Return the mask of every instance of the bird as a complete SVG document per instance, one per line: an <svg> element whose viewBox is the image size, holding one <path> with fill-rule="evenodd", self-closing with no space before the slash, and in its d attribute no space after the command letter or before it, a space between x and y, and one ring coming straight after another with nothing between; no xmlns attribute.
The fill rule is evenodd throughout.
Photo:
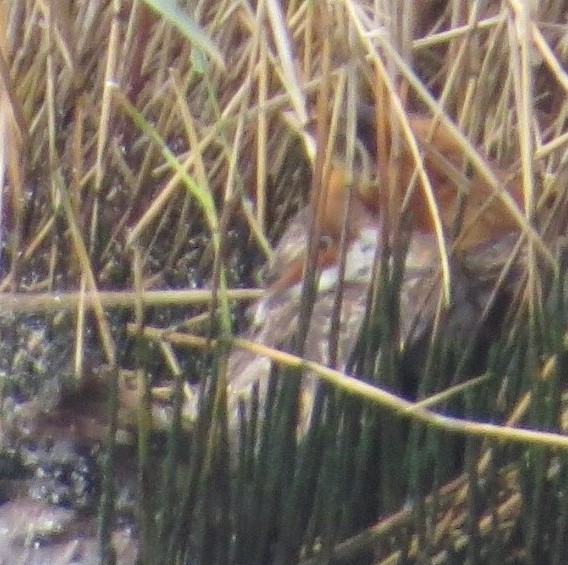
<svg viewBox="0 0 568 565"><path fill-rule="evenodd" d="M356 174L351 197L347 197L350 176L339 159L333 159L325 188L321 208L317 214L312 203L306 206L292 219L275 249L273 259L267 270L269 283L265 295L249 308L250 327L244 336L248 339L275 348L286 347L296 331L300 310L300 301L312 222L319 221L319 238L316 259L316 296L303 350L305 359L345 371L360 334L367 311L369 290L376 267L387 250L397 244L384 229L385 213L379 190L369 190L369 183L357 182ZM456 243L453 261L453 303L443 311L440 307L443 290L439 245L423 193L416 189L409 200L408 210L413 226L406 232L407 242L399 294L399 345L402 352L425 337L442 314L451 332L467 334L489 308L499 276L517 245L520 229L511 210L479 174L459 175L464 156L450 131L423 115L410 115L411 128L423 153L424 165L433 187L445 235L449 239L452 229ZM238 405L246 404L257 386L263 402L272 365L270 360L247 350L233 350L228 361L228 388L230 429L238 429ZM301 395L300 436L308 428L317 378L309 372L302 376ZM488 166L501 182L512 204L521 206L522 198L519 179L487 159ZM399 160L398 181L403 193L410 182L414 169L413 157L404 145ZM330 335L337 291L342 289L339 317L337 352L330 351ZM516 280L522 259L506 278L508 282ZM345 246L344 272L340 271L341 244ZM386 152L390 150L391 139L387 134ZM453 229L461 211L459 229ZM466 182L468 191L464 195L462 181Z"/></svg>

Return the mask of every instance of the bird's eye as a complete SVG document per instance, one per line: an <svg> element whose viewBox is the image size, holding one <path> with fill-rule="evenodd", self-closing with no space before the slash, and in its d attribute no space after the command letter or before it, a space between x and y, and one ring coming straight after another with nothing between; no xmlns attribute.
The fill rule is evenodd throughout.
<svg viewBox="0 0 568 565"><path fill-rule="evenodd" d="M331 237L329 236L325 235L320 237L318 248L321 251L325 251L331 247L332 247L333 242Z"/></svg>

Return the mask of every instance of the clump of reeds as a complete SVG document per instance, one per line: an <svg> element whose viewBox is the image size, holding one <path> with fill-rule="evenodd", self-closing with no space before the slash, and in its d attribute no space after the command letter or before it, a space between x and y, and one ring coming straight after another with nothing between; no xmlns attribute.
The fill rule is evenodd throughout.
<svg viewBox="0 0 568 565"><path fill-rule="evenodd" d="M255 5L228 1L181 3L200 30L188 35L142 2L51 2L4 2L0 24L0 135L2 151L2 280L3 302L13 311L64 310L74 317L72 370L80 382L86 372L87 346L101 348L97 360L112 367L108 452L111 456L120 394L118 371L124 365L136 367L140 392L136 402L140 464L140 548L144 563L437 562L487 562L498 557L564 563L567 525L563 379L566 360L564 274L560 252L565 231L566 185L567 50L564 3L414 1L403 3L350 0L340 3L258 1ZM473 374L457 374L464 346L443 335L426 343L411 373L416 381L411 400L400 397L408 364L389 343L389 318L368 321L374 332L353 363L366 368L370 386L314 366L325 385L318 391L310 430L298 445L293 427L283 430L282 422L292 422L298 391L292 376L300 361L286 358L292 377L272 382L268 407L259 404L257 425L241 431L245 440L235 462L229 458L224 370L232 335L230 307L248 294L230 291L231 286L249 286L291 214L309 198L346 127L361 105L385 104L376 125L391 129L403 140L410 112L420 112L446 125L460 141L464 163L483 172L488 157L519 176L523 199L516 216L526 249L523 274L504 319ZM165 420L169 440L163 462L151 459L153 388L157 384L170 386L175 414ZM182 412L190 385L203 383L198 417L189 436ZM318 149L311 162L299 137L317 123ZM108 490L101 509L103 545L109 532L113 502ZM396 297L397 276L377 281L377 296ZM174 332L190 313L200 336L180 337ZM345 155L353 152L354 135L344 138ZM383 176L391 190L396 187L396 174ZM199 286L210 293L170 291ZM96 345L86 337L90 328L96 333ZM396 167L396 157L382 171Z"/></svg>

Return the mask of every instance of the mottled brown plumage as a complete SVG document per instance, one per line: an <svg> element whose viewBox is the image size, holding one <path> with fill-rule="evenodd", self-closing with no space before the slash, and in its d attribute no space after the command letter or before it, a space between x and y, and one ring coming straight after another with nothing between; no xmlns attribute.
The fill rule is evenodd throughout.
<svg viewBox="0 0 568 565"><path fill-rule="evenodd" d="M516 220L488 183L475 173L467 181L468 192L464 195L462 183L448 168L463 169L463 158L450 131L440 126L432 128L432 120L423 116L410 116L411 127L424 154L424 163L432 183L444 230L458 235L450 261L453 268L452 304L440 309L442 290L439 250L422 189L416 188L408 207L412 222L400 291L399 333L401 349L405 349L423 338L437 319L458 336L470 333L488 306L496 283L517 242L519 230ZM289 225L276 249L268 271L271 282L264 297L250 308L251 326L245 337L274 348L286 347L297 329L302 283L312 217L319 217L321 245L316 260L319 281L304 352L306 359L326 365L330 364L330 334L338 283L341 235L345 232L346 264L343 280L340 323L335 362L337 369L344 370L358 338L367 309L368 292L376 259L381 256L384 247L380 190L356 187L345 231L343 227L347 175L337 160L331 168L319 215L312 214L310 207L301 210ZM263 398L271 366L270 361L247 351L235 350L229 359L229 393L231 428L236 426L237 400L249 398L254 383L258 383ZM300 428L304 429L309 420L315 380L313 374L303 376L303 408ZM403 149L400 157L398 175L401 188L401 201L414 170L414 163L409 152ZM521 203L519 179L511 178L503 187L517 206ZM491 168L498 179L505 181L508 175L490 162ZM516 280L516 273L509 272L504 278L508 285ZM461 224L453 230L461 206ZM517 259L513 262L517 270L521 261Z"/></svg>

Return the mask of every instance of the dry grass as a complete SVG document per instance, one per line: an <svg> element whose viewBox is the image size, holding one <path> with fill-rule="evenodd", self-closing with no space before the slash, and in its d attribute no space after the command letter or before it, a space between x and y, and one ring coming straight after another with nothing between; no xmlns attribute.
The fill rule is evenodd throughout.
<svg viewBox="0 0 568 565"><path fill-rule="evenodd" d="M198 292L182 297L169 289L201 284L217 290L210 296L211 312L223 312L216 320L224 339L229 335L228 301L242 297L226 288L252 282L255 264L241 267L251 252L264 260L289 216L318 189L337 155L344 159L352 177L375 188L377 175L390 203L397 199L397 146L407 144L416 161L418 189L424 192L441 251L448 292L451 286L447 256L453 252L443 232L436 198L408 119L413 112L425 113L448 129L465 162L490 186L518 225L527 249L526 281L519 302L536 317L546 303L546 273L558 272L557 246L566 230L568 132L567 11L564 1L526 3L514 1L464 2L421 0L410 2L348 0L331 3L265 0L255 4L224 0L191 2L193 16L217 48L223 61L208 56L141 2L2 1L0 27L0 170L3 255L1 290L7 294L0 298L4 308L37 310L66 290L78 294L61 296L75 317L74 368L79 379L84 371L85 337L91 311L107 364L118 366L125 335L112 329L108 309L119 301L133 310L140 338L149 304L189 305L204 299ZM354 166L356 108L379 103L377 143L386 128L392 132L393 152L371 156L380 166L363 173ZM538 387L563 359L561 343L531 380L504 394L500 423L530 422ZM521 180L521 203L503 195L503 181L489 164L488 157ZM492 445L483 444L468 473L487 474ZM176 376L183 352L162 347L163 362ZM317 152L307 155L300 136L315 131ZM419 532L410 544L409 557L415 558L427 535ZM523 317L512 317L510 336L514 340ZM425 410L394 404L412 418ZM390 527L411 528L405 520L394 519ZM454 498L457 513L464 502L463 492ZM489 529L481 523L476 533L481 540ZM492 437L508 437L506 427ZM507 485L518 485L508 473ZM566 438L556 435L558 447Z"/></svg>

